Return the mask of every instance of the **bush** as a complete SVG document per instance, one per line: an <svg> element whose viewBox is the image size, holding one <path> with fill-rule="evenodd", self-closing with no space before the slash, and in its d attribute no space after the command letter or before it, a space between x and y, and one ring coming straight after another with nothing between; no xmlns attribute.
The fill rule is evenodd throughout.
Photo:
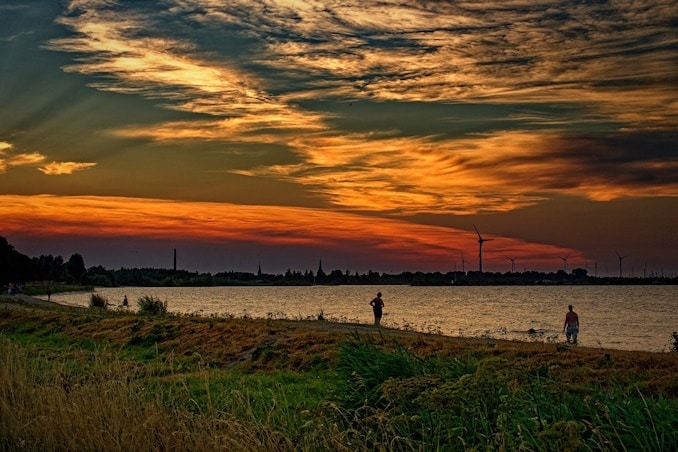
<svg viewBox="0 0 678 452"><path fill-rule="evenodd" d="M106 309L109 304L107 298L99 294L93 293L92 292L90 299L90 307L95 308L97 308Z"/></svg>
<svg viewBox="0 0 678 452"><path fill-rule="evenodd" d="M673 332L672 335L673 342L671 351L678 352L678 332Z"/></svg>
<svg viewBox="0 0 678 452"><path fill-rule="evenodd" d="M143 314L154 315L163 315L167 313L167 301L163 302L159 299L152 296L144 295L138 299L139 312Z"/></svg>

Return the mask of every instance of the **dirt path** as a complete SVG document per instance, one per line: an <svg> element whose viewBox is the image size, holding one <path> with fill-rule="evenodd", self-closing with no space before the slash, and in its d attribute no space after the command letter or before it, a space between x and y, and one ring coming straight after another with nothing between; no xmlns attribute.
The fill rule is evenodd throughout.
<svg viewBox="0 0 678 452"><path fill-rule="evenodd" d="M37 306L44 307L63 307L63 305L22 294L12 295L0 296L0 308L9 309L24 309Z"/></svg>

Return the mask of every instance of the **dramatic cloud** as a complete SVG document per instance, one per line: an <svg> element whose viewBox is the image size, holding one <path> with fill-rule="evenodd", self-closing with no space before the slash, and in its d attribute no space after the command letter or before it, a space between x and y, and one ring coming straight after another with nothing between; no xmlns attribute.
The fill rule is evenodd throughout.
<svg viewBox="0 0 678 452"><path fill-rule="evenodd" d="M678 196L678 158L674 147L678 140L673 134L647 136L630 133L605 136L566 136L553 132L503 132L475 138L439 140L431 137L376 139L358 136L295 143L297 148L306 153L306 165L270 167L246 172L251 175L284 177L305 184L326 195L338 206L361 210L385 210L412 213L434 212L441 213L468 214L480 211L508 211L535 204L548 194L563 193L598 200L609 200L621 197L654 196ZM651 147L652 151L639 154L636 149L642 145Z"/></svg>
<svg viewBox="0 0 678 452"><path fill-rule="evenodd" d="M136 10L122 11L115 4L101 10L84 9L82 4L75 2L71 7L73 15L62 18L60 22L70 27L77 33L77 37L53 40L50 47L54 49L91 55L80 63L66 67L66 71L75 71L86 74L105 74L110 81L103 80L92 85L97 88L117 92L142 95L166 100L166 107L202 114L244 119L233 121L243 128L242 134L269 128L300 130L315 128L313 115L302 115L293 107L281 102L265 91L264 81L251 72L247 72L225 62L203 56L192 44L168 37L154 37L147 34L150 24ZM221 138L239 138L239 134L230 134L233 128L225 126Z"/></svg>
<svg viewBox="0 0 678 452"><path fill-rule="evenodd" d="M373 1L349 2L338 1L320 2L251 1L230 2L228 6L209 0L175 2L186 18L215 28L226 25L259 42L257 62L308 84L305 89L292 91L272 82L274 87L288 92L290 97L328 96L370 97L383 100L420 101L430 102L481 99L496 102L581 102L583 93L610 115L620 115L638 125L647 124L670 126L674 123L678 109L669 81L676 71L675 53L677 44L670 20L675 17L674 4L668 1L605 5L556 1L534 2L391 2ZM637 116L627 116L625 102L634 97ZM658 104L666 106L662 114L655 111ZM631 68L627 63L630 57L635 61Z"/></svg>
<svg viewBox="0 0 678 452"><path fill-rule="evenodd" d="M609 149L619 144L621 126L642 135L650 144L656 140L642 129L664 129L678 122L678 104L671 78L676 75L675 51L678 44L664 18L671 11L669 2L648 2L642 9L635 5L600 6L565 2L437 3L236 1L183 0L171 2L165 11L143 10L111 3L75 2L61 22L77 33L74 37L52 40L51 48L85 55L66 70L104 76L92 86L111 91L136 94L164 100L166 107L220 118L124 127L112 132L114 136L160 141L197 140L274 144L291 149L301 161L232 171L237 174L277 178L300 184L325 197L330 205L350 209L406 213L437 212L461 214L512 210L536 203L546 194L558 191L601 200L627 196L678 195L675 182L663 176L673 168L676 151L667 150L660 166L627 145L618 152L631 153L622 178ZM343 99L431 103L463 101L491 105L515 103L581 104L574 118L571 112L512 113L502 120L513 129L496 128L479 135L451 136L443 128L435 135L412 135L398 129L384 129L358 134L336 127L337 113L302 109L299 105L308 99ZM246 43L247 54L199 48L204 35ZM588 139L569 129L578 123L582 129L608 123L607 138ZM170 26L177 23L205 28L190 40L170 36ZM677 136L662 134L660 140L675 147ZM588 179L573 180L584 172ZM567 147L571 154L557 152Z"/></svg>

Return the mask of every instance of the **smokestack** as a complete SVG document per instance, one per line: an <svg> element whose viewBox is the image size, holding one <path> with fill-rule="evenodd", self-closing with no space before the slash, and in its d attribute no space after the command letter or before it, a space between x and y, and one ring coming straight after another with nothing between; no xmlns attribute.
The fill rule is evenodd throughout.
<svg viewBox="0 0 678 452"><path fill-rule="evenodd" d="M176 272L177 268L176 247L174 250L174 254L173 267L174 272Z"/></svg>

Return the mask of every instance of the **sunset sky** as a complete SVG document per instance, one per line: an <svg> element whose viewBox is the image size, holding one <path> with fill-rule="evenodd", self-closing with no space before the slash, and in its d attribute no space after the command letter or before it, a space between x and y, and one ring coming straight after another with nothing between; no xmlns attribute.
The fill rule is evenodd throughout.
<svg viewBox="0 0 678 452"><path fill-rule="evenodd" d="M675 0L601 1L422 1L170 0L124 1L102 0L2 0L0 10L0 233L19 251L30 256L82 254L87 266L172 268L173 249L177 249L178 268L194 271L257 271L316 270L321 259L325 270L380 272L478 270L478 228L484 239L483 270L497 272L515 271L586 268L600 276L618 276L621 255L624 276L678 275L678 11Z"/></svg>

